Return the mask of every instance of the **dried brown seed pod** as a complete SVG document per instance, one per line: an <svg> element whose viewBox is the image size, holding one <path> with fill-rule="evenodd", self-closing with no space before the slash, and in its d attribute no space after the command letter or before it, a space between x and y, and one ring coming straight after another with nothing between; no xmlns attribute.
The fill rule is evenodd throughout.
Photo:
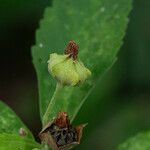
<svg viewBox="0 0 150 150"><path fill-rule="evenodd" d="M39 136L42 142L48 144L52 149L53 150L68 150L79 144L82 136L82 134L83 128L87 125L85 124L84 124L74 127L70 124L67 113L63 112L59 112L56 118L50 122L48 124L40 133Z"/></svg>

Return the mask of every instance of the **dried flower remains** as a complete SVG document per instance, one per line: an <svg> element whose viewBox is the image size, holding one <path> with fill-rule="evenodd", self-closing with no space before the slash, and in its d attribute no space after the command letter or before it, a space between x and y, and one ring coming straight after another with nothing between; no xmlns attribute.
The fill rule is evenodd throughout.
<svg viewBox="0 0 150 150"><path fill-rule="evenodd" d="M82 131L85 126L85 124L74 127L70 124L70 121L66 112L59 112L56 118L52 121L41 131L39 135L42 142L48 144L51 149L52 147L52 150L67 150L72 148L80 143L80 140L82 135Z"/></svg>

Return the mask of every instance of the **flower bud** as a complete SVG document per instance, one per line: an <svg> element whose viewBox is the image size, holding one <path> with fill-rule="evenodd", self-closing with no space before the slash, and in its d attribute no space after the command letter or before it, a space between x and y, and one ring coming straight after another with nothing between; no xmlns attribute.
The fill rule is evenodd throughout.
<svg viewBox="0 0 150 150"><path fill-rule="evenodd" d="M70 41L64 55L59 55L55 53L51 54L50 53L50 58L48 61L48 69L51 75L59 82L64 85L69 85L74 86L84 82L90 75L91 77L91 73L89 69L85 67L83 63L82 62L77 60L78 47L77 46L73 41Z"/></svg>

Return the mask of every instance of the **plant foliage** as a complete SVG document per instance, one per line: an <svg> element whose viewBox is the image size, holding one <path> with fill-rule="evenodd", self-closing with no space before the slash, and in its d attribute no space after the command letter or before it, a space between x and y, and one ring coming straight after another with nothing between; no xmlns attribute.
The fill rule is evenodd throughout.
<svg viewBox="0 0 150 150"><path fill-rule="evenodd" d="M56 105L52 108L50 120L55 116L58 111L64 111L68 112L72 120L74 119L78 112L81 107L96 83L102 76L112 65L116 59L116 55L122 43L122 39L125 33L128 21L128 15L131 9L131 0L65 0L63 1L59 0L54 0L53 7L47 9L44 15L44 19L41 21L40 28L37 32L36 37L36 45L32 49L33 60L36 70L38 79L40 103L41 117L42 118L52 97L55 90L56 85L56 81L49 74L47 70L47 61L49 58L49 54L54 52L59 54L63 53L65 47L69 40L73 39L77 42L80 48L79 53L79 57L84 63L90 69L92 73L92 78L80 87L65 87L60 93Z"/></svg>

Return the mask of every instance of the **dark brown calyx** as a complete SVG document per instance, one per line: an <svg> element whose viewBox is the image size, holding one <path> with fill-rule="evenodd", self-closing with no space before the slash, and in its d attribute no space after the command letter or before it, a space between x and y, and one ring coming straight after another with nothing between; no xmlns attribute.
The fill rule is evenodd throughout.
<svg viewBox="0 0 150 150"><path fill-rule="evenodd" d="M39 136L42 142L43 143L47 143L52 149L53 150L64 150L69 149L79 144L82 135L82 131L85 126L86 125L81 125L74 127L70 124L70 121L66 112L59 112L57 116L53 121L49 122L49 124L40 132Z"/></svg>
<svg viewBox="0 0 150 150"><path fill-rule="evenodd" d="M51 135L56 143L58 147L63 146L64 146L71 143L76 142L78 141L77 134L77 132L75 128L70 126L71 127L65 128L60 128L62 129L58 128L54 123L49 129L49 131Z"/></svg>
<svg viewBox="0 0 150 150"><path fill-rule="evenodd" d="M65 50L65 54L70 55L68 56L74 59L72 60L76 60L77 59L78 51L79 48L77 44L72 40L68 43L68 44Z"/></svg>
<svg viewBox="0 0 150 150"><path fill-rule="evenodd" d="M70 125L70 121L68 117L68 114L65 112L59 112L57 116L54 120L54 121L51 126L50 126L48 130L51 134L51 135L56 143L58 147L62 146L75 142L77 142L78 138L77 137L77 132L75 128Z"/></svg>

